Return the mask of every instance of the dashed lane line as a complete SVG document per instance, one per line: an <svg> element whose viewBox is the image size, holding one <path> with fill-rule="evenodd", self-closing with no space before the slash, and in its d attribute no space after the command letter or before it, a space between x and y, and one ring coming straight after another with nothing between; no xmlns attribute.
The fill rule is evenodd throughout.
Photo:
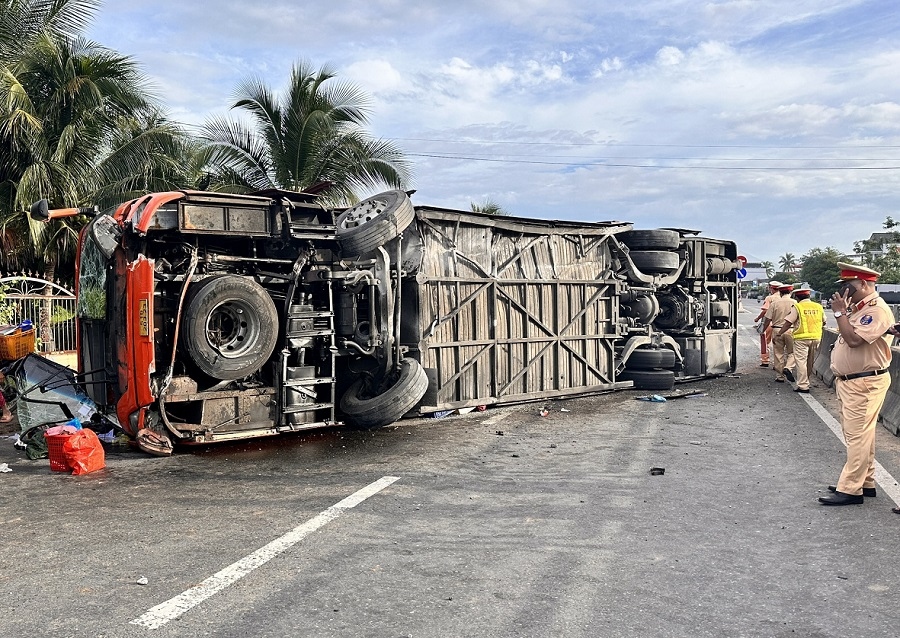
<svg viewBox="0 0 900 638"><path fill-rule="evenodd" d="M266 563L280 553L288 549L313 532L397 481L399 477L385 476L328 508L313 518L247 556L226 567L197 585L151 609L129 623L153 629L157 629L234 583Z"/></svg>
<svg viewBox="0 0 900 638"><path fill-rule="evenodd" d="M809 395L801 393L799 396L806 402L813 411L825 424L846 447L846 444L843 437L841 425L816 399ZM900 486L895 478L876 460L875 463L875 479L885 493L893 500L896 505L900 506Z"/></svg>

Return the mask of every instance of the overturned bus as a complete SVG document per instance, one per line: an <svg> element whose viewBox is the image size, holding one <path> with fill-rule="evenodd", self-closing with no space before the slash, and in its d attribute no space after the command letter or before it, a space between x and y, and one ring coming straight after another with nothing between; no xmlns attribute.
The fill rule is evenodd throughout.
<svg viewBox="0 0 900 638"><path fill-rule="evenodd" d="M635 230L630 223L546 221L413 205L407 193L397 190L376 195L348 209L330 210L319 205L314 194L272 191L243 196L191 191L152 193L99 214L90 209L49 210L45 200L34 205L32 215L40 220L88 212L94 216L81 233L77 265L78 368L89 396L130 434L161 454L171 449L171 442L204 443L276 434L345 423L374 428L394 422L405 415L558 397L619 388L667 390L677 381L731 372L736 366L737 252L734 242L700 237L693 231L671 229Z"/></svg>

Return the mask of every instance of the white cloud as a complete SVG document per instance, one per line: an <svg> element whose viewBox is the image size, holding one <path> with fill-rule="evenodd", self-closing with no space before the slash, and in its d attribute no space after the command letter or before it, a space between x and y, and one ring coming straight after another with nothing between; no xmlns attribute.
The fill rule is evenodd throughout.
<svg viewBox="0 0 900 638"><path fill-rule="evenodd" d="M210 112L224 112L238 83L254 73L281 89L293 62L301 58L334 65L340 78L355 82L373 97L372 134L399 138L408 152L481 156L509 163L415 157L419 203L465 207L486 193L515 213L563 218L624 219L651 225L699 226L709 233L760 244L747 250L764 258L834 243L847 250L855 237L842 237L826 224L800 236L769 233L765 220L835 219L835 211L853 210L861 237L879 228L885 216L900 208L900 171L720 170L702 166L799 166L799 159L888 158L897 154L886 146L900 145L900 97L895 89L900 47L894 44L900 20L890 6L859 0L717 0L648 0L635 4L539 0L473 1L337 0L315 7L283 0L264 5L236 1L131 0L102 7L93 38L138 59L153 78L164 101L181 121L201 123ZM681 168L601 168L598 163ZM427 145L409 138L439 138L447 141Z"/></svg>
<svg viewBox="0 0 900 638"><path fill-rule="evenodd" d="M365 59L353 63L342 70L341 76L355 83L371 94L376 95L402 91L408 86L408 80L404 78L401 72L392 65L390 61L383 59Z"/></svg>
<svg viewBox="0 0 900 638"><path fill-rule="evenodd" d="M672 46L667 46L660 48L655 57L661 66L674 66L680 64L684 59L684 53L676 47Z"/></svg>
<svg viewBox="0 0 900 638"><path fill-rule="evenodd" d="M618 56L610 58L604 58L600 63L599 67L594 71L593 76L594 78L598 78L612 72L620 71L624 68L624 64Z"/></svg>

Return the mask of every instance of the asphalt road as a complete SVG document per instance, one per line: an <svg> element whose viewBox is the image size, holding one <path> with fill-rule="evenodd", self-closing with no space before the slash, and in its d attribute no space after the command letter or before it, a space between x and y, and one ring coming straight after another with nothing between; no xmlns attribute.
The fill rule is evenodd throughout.
<svg viewBox="0 0 900 638"><path fill-rule="evenodd" d="M741 357L738 374L678 387L706 394L657 404L634 399L647 393L630 391L548 403L549 415L542 417L537 403L436 420L414 420L373 432L330 431L238 446L208 448L162 460L127 451L109 454L105 471L79 478L50 472L46 460L33 462L2 440L0 458L14 470L0 475L0 636L236 636L511 637L897 636L897 538L900 517L890 512L898 486L892 479L863 505L828 509L815 501L838 478L844 446L810 405L836 412L832 391L815 386L809 403L758 365L752 307L742 314ZM891 477L900 476L900 441L879 427L877 457ZM651 476L650 467L665 467L665 475Z"/></svg>

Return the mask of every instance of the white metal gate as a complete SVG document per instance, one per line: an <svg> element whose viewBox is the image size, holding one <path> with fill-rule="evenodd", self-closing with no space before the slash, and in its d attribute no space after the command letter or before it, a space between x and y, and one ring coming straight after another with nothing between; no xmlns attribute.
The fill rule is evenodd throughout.
<svg viewBox="0 0 900 638"><path fill-rule="evenodd" d="M76 348L75 311L75 295L61 285L41 279L25 276L0 277L0 288L6 296L0 304L6 311L4 321L14 325L27 319L31 320L37 332L38 342L38 351L42 354L75 352Z"/></svg>

